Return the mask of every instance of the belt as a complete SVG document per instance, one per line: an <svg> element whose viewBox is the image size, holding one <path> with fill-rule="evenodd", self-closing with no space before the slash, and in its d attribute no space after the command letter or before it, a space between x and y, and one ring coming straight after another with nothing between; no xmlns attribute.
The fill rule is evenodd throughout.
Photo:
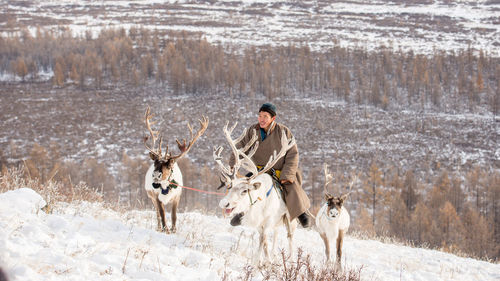
<svg viewBox="0 0 500 281"><path fill-rule="evenodd" d="M273 168L268 171L269 172L271 172L271 176L276 178L278 180L280 179L281 171L282 170L273 169ZM258 170L260 170L264 167L262 166L257 165Z"/></svg>

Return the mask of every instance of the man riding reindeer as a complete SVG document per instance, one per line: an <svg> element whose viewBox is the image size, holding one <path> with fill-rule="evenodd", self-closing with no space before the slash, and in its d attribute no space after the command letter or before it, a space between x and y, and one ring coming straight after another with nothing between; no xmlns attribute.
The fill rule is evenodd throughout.
<svg viewBox="0 0 500 281"><path fill-rule="evenodd" d="M301 172L298 167L299 161L299 152L296 144L286 152L286 153L273 167L268 173L281 183L284 195L284 199L290 216L290 220L297 218L302 226L306 228L310 226L312 221L311 215L309 211L310 203L309 199L302 188L302 177ZM249 128L245 136L236 146L238 149L243 147L250 141L255 133L260 136L257 141L259 142L258 148L255 153L251 158L259 168L266 164L275 151L280 151L281 147L281 138L283 130L289 140L293 137L289 128L281 124L276 122L276 106L270 103L265 103L259 108L258 123ZM235 216L231 221L232 226L241 224L241 219L244 214L240 213ZM235 165L235 158L232 154L229 163L231 167Z"/></svg>

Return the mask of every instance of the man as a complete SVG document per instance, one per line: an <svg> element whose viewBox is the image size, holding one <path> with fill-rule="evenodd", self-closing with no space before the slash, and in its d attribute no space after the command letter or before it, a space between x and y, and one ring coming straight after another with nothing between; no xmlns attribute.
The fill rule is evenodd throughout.
<svg viewBox="0 0 500 281"><path fill-rule="evenodd" d="M304 228L309 227L312 221L311 215L308 210L310 206L310 202L306 194L302 188L302 176L298 167L299 159L299 155L296 143L274 166L273 168L284 190L285 200L290 216L291 220L297 218ZM276 106L270 103L265 103L259 108L258 123L249 128L245 137L236 145L239 149L249 142L254 130L260 138L258 139L259 145L257 150L252 159L256 165L260 167L265 165L274 151L280 151L282 131L285 131L288 139L292 139L292 132L285 126L276 122ZM235 162L234 156L232 154L229 165L233 166ZM231 223L239 224L239 218L235 216L235 220Z"/></svg>

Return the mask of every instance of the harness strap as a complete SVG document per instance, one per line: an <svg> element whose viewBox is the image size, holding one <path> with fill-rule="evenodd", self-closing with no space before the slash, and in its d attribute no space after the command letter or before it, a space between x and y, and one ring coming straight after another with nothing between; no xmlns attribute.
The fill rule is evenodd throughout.
<svg viewBox="0 0 500 281"><path fill-rule="evenodd" d="M203 193L210 194L218 195L222 196L226 195L227 193L227 189L225 194L224 193L214 192L207 191L194 188L180 185L176 182L172 180L170 183L169 188L171 185L175 185L176 187L180 187L182 188L191 190Z"/></svg>
<svg viewBox="0 0 500 281"><path fill-rule="evenodd" d="M251 206L253 206L257 201L261 201L262 200L259 196L254 202L251 196L250 191L248 191L248 194ZM274 187L275 187L275 186L273 181L273 184L272 184L270 189L266 192L266 197L269 197L270 194Z"/></svg>
<svg viewBox="0 0 500 281"><path fill-rule="evenodd" d="M169 183L168 188L174 189L178 187L178 183L174 180L176 179L171 179L173 180L169 181L170 185Z"/></svg>
<svg viewBox="0 0 500 281"><path fill-rule="evenodd" d="M273 178L279 181L281 174L281 170L276 169L272 168L267 172L273 177ZM263 167L264 166L257 165L258 170L261 170Z"/></svg>
<svg viewBox="0 0 500 281"><path fill-rule="evenodd" d="M267 191L266 196L266 197L270 197L269 196L271 192L274 187L274 181L273 184L269 190Z"/></svg>
<svg viewBox="0 0 500 281"><path fill-rule="evenodd" d="M259 196L257 199L258 200L253 201L249 190L248 193L249 198L250 202L251 207L252 206L259 200L261 200Z"/></svg>

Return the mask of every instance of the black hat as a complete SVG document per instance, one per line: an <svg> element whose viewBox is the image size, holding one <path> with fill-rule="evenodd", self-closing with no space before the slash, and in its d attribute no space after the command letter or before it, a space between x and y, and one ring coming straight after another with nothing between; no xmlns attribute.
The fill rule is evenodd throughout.
<svg viewBox="0 0 500 281"><path fill-rule="evenodd" d="M276 106L273 104L269 103L265 103L260 107L259 112L264 111L270 113L272 117L276 116Z"/></svg>

